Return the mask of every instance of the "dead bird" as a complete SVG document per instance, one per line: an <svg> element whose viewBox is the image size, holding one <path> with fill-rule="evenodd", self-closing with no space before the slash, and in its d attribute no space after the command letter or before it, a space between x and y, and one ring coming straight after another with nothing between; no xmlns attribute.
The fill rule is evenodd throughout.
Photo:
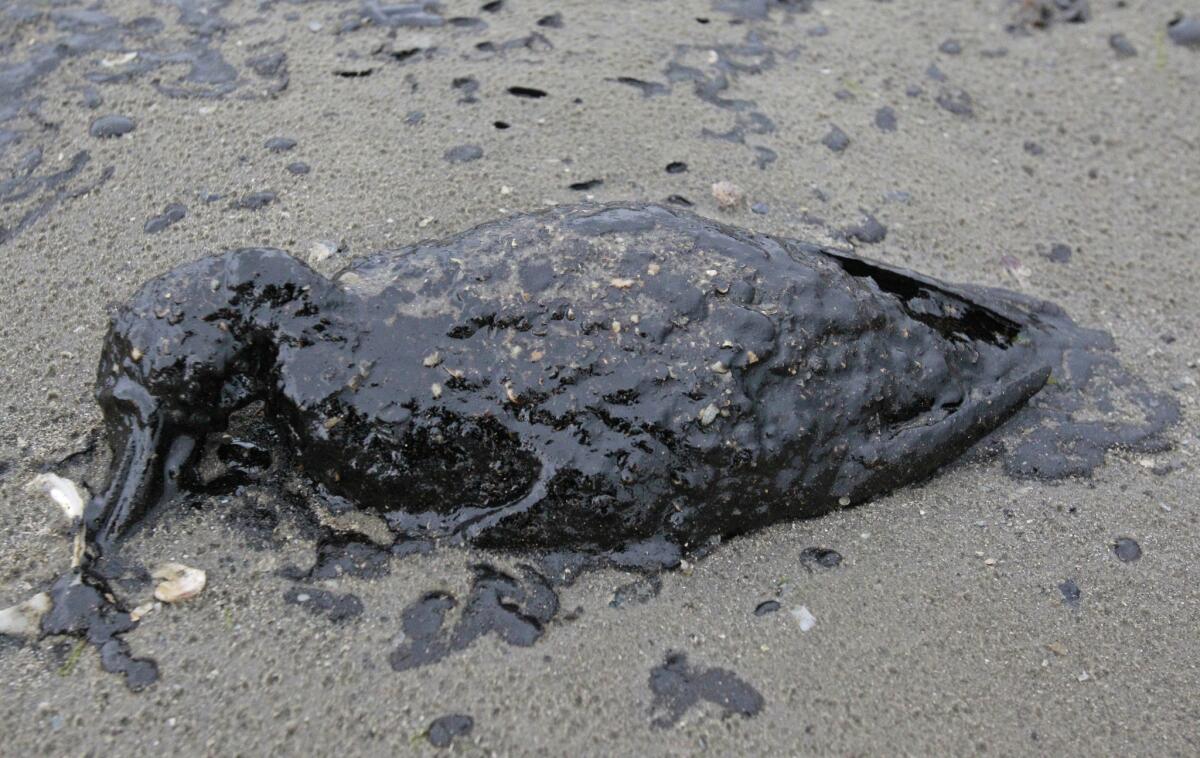
<svg viewBox="0 0 1200 758"><path fill-rule="evenodd" d="M1052 365L1037 348L1038 317L994 291L956 286L814 244L744 231L673 208L623 203L552 208L481 225L459 235L365 257L328 279L279 249L240 249L181 266L147 283L114 317L99 364L97 392L113 454L108 488L85 509L88 546L98 554L187 484L206 436L223 431L236 411L259 400L284 446L326 497L380 514L399 535L453 539L496 547L608 550L649 540L665 540L684 549L779 521L816 516L928 476L996 427L1045 385Z"/></svg>

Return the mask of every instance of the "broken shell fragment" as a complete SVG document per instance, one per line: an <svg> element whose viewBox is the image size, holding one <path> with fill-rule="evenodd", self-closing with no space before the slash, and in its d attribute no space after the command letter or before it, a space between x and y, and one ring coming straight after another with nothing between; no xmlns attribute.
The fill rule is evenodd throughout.
<svg viewBox="0 0 1200 758"><path fill-rule="evenodd" d="M85 501L76 484L71 480L52 473L43 473L33 478L26 486L26 491L43 493L59 506L67 519L72 522L81 517L83 513Z"/></svg>
<svg viewBox="0 0 1200 758"><path fill-rule="evenodd" d="M807 607L802 605L796 608L791 611L792 616L799 622L800 630L806 632L812 629L816 624L816 618Z"/></svg>
<svg viewBox="0 0 1200 758"><path fill-rule="evenodd" d="M741 187L728 181L721 181L713 184L711 188L712 194L717 203L719 208L727 210L739 207L745 202L745 194Z"/></svg>
<svg viewBox="0 0 1200 758"><path fill-rule="evenodd" d="M139 621L148 614L156 609L161 607L161 603L147 602L136 607L130 612L130 616L133 621Z"/></svg>
<svg viewBox="0 0 1200 758"><path fill-rule="evenodd" d="M152 577L159 581L154 590L154 596L157 600L168 603L175 603L194 597L204 590L206 583L206 574L203 570L190 567L177 563L166 563L158 566L152 572Z"/></svg>
<svg viewBox="0 0 1200 758"><path fill-rule="evenodd" d="M23 602L0 611L0 634L17 637L34 638L39 636L41 628L41 618L51 609L51 600L47 593L43 592L35 595Z"/></svg>

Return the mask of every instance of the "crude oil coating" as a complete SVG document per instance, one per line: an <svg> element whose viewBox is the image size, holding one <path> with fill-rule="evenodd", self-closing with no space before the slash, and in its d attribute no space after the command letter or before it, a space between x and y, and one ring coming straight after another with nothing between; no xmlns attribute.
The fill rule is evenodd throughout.
<svg viewBox="0 0 1200 758"><path fill-rule="evenodd" d="M844 557L838 552L831 549L820 547L810 547L800 551L800 563L811 573L814 566L827 569L837 568L841 563Z"/></svg>
<svg viewBox="0 0 1200 758"><path fill-rule="evenodd" d="M462 714L449 714L433 720L426 731L426 736L430 744L440 748L449 747L453 740L457 737L469 735L474 726L474 719L470 716Z"/></svg>
<svg viewBox="0 0 1200 758"><path fill-rule="evenodd" d="M332 533L318 541L316 563L308 574L308 578L317 579L335 579L345 575L363 578L375 578L385 575L389 572L389 551L381 548L367 541L341 533Z"/></svg>
<svg viewBox="0 0 1200 758"><path fill-rule="evenodd" d="M86 518L93 547L101 550L187 481L205 435L223 430L233 410L262 399L285 445L329 497L382 514L396 533L411 537L448 537L504 548L567 548L598 552L656 539L689 547L782 520L819 515L927 475L997 426L1045 383L1051 363L1035 346L1035 318L1001 300L801 242L753 234L653 204L561 207L486 224L460 235L362 259L328 280L279 250L244 249L190 263L149 282L116 316L100 361L98 393L115 455L108 491L90 504Z"/></svg>
<svg viewBox="0 0 1200 758"><path fill-rule="evenodd" d="M51 609L41 620L42 633L46 635L67 635L79 637L96 648L100 655L101 666L105 671L123 674L127 685L131 690L139 690L156 681L160 675L154 660L132 657L128 643L117 636L136 627L137 623L118 603L103 580L87 572L73 571L62 575L50 590L52 601Z"/></svg>
<svg viewBox="0 0 1200 758"><path fill-rule="evenodd" d="M659 576L652 574L638 578L615 589L609 605L614 608L619 608L646 603L658 596L662 588L662 581Z"/></svg>
<svg viewBox="0 0 1200 758"><path fill-rule="evenodd" d="M350 593L340 594L324 590L302 587L293 587L284 593L284 601L290 604L300 605L315 614L326 616L330 621L337 622L344 621L361 615L364 609L362 602L356 595Z"/></svg>
<svg viewBox="0 0 1200 758"><path fill-rule="evenodd" d="M473 566L474 576L472 588L457 623L450 631L444 633L446 613L459 604L453 596L444 592L429 592L404 610L402 620L405 641L390 656L391 667L397 671L404 671L435 663L458 651L464 650L482 636L493 633L510 645L525 647L533 645L544 633L544 627L557 613L559 605L558 597L546 579L530 568L524 567L524 581L484 564Z"/></svg>
<svg viewBox="0 0 1200 758"><path fill-rule="evenodd" d="M653 710L658 714L651 723L656 727L663 728L676 724L690 708L702 699L720 706L727 713L750 717L757 715L764 705L764 699L754 688L729 670L718 668L701 669L697 667L689 667L685 653L669 652L663 665L651 670L649 682L654 697Z"/></svg>

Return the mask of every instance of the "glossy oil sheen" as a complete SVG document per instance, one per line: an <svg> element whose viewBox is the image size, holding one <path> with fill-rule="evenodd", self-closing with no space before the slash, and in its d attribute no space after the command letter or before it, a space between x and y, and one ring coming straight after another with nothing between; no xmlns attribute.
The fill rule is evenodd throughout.
<svg viewBox="0 0 1200 758"><path fill-rule="evenodd" d="M232 411L259 399L303 470L334 500L380 513L401 536L448 537L495 546L608 550L653 538L689 547L782 520L816 516L926 476L994 428L1044 385L1051 366L1036 344L1036 318L1002 300L805 243L744 232L685 212L651 205L563 207L486 224L454 237L364 258L329 280L279 250L243 249L190 263L149 282L117 315L102 356L98 392L115 453L110 488L88 511L94 543L108 544L185 481L205 435L223 430Z"/></svg>

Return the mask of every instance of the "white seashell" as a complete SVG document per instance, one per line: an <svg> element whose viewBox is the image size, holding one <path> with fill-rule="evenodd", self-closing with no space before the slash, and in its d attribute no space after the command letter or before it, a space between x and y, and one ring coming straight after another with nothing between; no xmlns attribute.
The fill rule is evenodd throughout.
<svg viewBox="0 0 1200 758"><path fill-rule="evenodd" d="M190 567L177 563L165 563L158 566L151 572L151 576L159 581L154 590L154 596L157 600L168 603L182 602L197 595L204 590L206 583L206 574L203 570Z"/></svg>
<svg viewBox="0 0 1200 758"><path fill-rule="evenodd" d="M140 605L130 611L130 616L134 621L138 621L161 605L158 603L147 602Z"/></svg>
<svg viewBox="0 0 1200 758"><path fill-rule="evenodd" d="M739 186L728 181L721 181L713 184L711 188L712 194L720 209L731 209L741 206L745 201L745 192Z"/></svg>
<svg viewBox="0 0 1200 758"><path fill-rule="evenodd" d="M19 637L36 638L40 633L40 624L42 617L51 609L51 601L49 595L43 592L37 594L23 602L0 611L0 634Z"/></svg>
<svg viewBox="0 0 1200 758"><path fill-rule="evenodd" d="M812 629L816 624L816 618L806 606L801 606L790 611L792 615L799 623L801 631L806 632Z"/></svg>
<svg viewBox="0 0 1200 758"><path fill-rule="evenodd" d="M336 248L334 244L330 242L322 240L318 240L310 243L306 251L309 264L319 264L330 258L336 252Z"/></svg>
<svg viewBox="0 0 1200 758"><path fill-rule="evenodd" d="M137 58L139 52L133 51L111 58L101 59L100 64L107 68L117 67L131 62Z"/></svg>
<svg viewBox="0 0 1200 758"><path fill-rule="evenodd" d="M71 480L52 473L43 473L33 478L26 486L26 491L43 493L56 503L70 522L82 517L85 501L76 484Z"/></svg>

